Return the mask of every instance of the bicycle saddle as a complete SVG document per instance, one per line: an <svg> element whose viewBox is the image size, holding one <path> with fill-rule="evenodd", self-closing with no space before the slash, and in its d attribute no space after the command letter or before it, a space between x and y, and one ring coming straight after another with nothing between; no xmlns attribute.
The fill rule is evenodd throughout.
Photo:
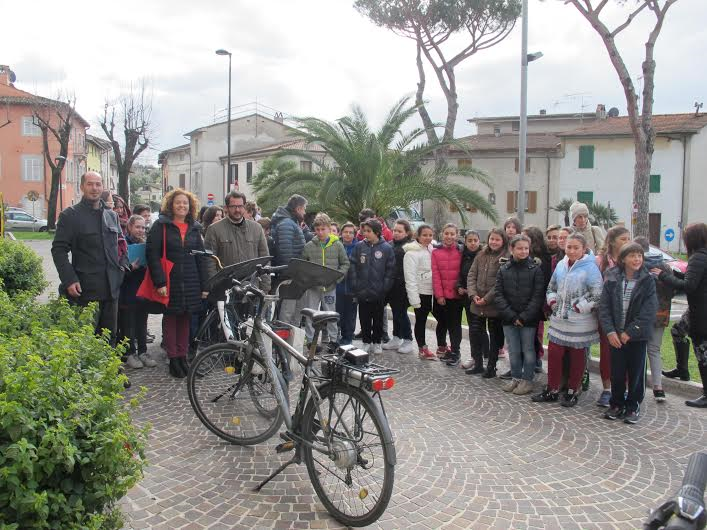
<svg viewBox="0 0 707 530"><path fill-rule="evenodd" d="M337 322L339 319L339 313L332 311L318 311L310 308L306 308L301 310L302 315L306 317L311 319L313 326L323 325L323 324L331 322Z"/></svg>

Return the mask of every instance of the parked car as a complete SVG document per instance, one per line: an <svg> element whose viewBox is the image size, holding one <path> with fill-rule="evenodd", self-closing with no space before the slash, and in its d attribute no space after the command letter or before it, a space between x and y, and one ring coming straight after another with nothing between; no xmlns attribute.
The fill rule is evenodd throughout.
<svg viewBox="0 0 707 530"><path fill-rule="evenodd" d="M24 231L43 232L48 230L47 224L47 220L43 219L39 219L23 211L13 210L5 212L6 220L6 231Z"/></svg>
<svg viewBox="0 0 707 530"><path fill-rule="evenodd" d="M400 208L393 210L387 219L389 227L392 228L396 221L400 219L404 219L410 222L413 232L415 232L420 225L425 224L425 220L419 213L416 208L410 206L407 212L405 209Z"/></svg>
<svg viewBox="0 0 707 530"><path fill-rule="evenodd" d="M675 257L668 253L655 246L651 245L650 248L650 254L657 255L661 255L667 264L674 270L685 274L687 267L687 262Z"/></svg>

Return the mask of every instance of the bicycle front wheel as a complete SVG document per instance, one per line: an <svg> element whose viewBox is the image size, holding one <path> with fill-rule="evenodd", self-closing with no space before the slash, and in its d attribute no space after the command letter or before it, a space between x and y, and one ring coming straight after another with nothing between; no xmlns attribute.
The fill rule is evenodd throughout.
<svg viewBox="0 0 707 530"><path fill-rule="evenodd" d="M274 395L273 384L265 383L262 376L267 370L262 359L254 352L246 363L248 344L240 342L211 345L199 353L189 368L187 385L190 402L198 418L210 431L228 442L239 445L254 445L267 440L275 434L283 422L283 415ZM257 400L252 396L257 392Z"/></svg>
<svg viewBox="0 0 707 530"><path fill-rule="evenodd" d="M325 450L323 454L303 444L303 455L310 479L319 498L329 513L338 521L347 526L359 527L371 524L379 518L385 510L391 497L394 482L395 450L388 422L379 405L364 390L342 385L329 385L319 390L323 399L320 403L321 419L313 399L309 401L303 415L302 432L304 439Z"/></svg>

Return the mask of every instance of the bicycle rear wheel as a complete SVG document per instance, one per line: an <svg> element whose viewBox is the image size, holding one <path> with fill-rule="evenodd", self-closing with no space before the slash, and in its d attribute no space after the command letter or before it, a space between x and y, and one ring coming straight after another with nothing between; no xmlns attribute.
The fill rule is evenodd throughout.
<svg viewBox="0 0 707 530"><path fill-rule="evenodd" d="M303 456L310 479L319 498L329 513L338 521L345 525L357 527L368 525L376 521L385 510L391 497L394 482L395 450L388 422L379 405L365 392L357 388L340 385L332 385L321 388L322 400L320 404L322 422L329 427L328 433L324 433L314 400L310 399L304 412L302 422L302 435L306 440L326 449L328 439L333 450L327 455L314 450L307 445L302 444Z"/></svg>
<svg viewBox="0 0 707 530"><path fill-rule="evenodd" d="M212 432L228 442L239 445L253 445L267 440L276 433L283 421L282 412L277 403L272 385L263 380L262 373L268 373L261 357L255 352L246 363L248 343L237 342L212 345L199 353L189 369L187 385L190 402L198 418ZM253 395L254 389L257 393L257 405Z"/></svg>

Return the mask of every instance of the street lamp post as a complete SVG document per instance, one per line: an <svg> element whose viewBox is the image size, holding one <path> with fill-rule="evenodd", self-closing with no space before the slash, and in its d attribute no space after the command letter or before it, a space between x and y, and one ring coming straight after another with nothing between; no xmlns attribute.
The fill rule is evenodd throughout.
<svg viewBox="0 0 707 530"><path fill-rule="evenodd" d="M232 53L224 49L218 49L215 53L222 56L228 55L229 63L228 72L229 76L228 89L228 111L227 134L227 153L226 176L225 183L226 181L226 188L224 192L224 196L230 191L232 183L231 178L230 164L231 160L231 78L232 80L231 71L231 67Z"/></svg>
<svg viewBox="0 0 707 530"><path fill-rule="evenodd" d="M519 136L518 198L517 201L518 217L521 223L524 224L525 210L526 205L525 194L526 161L527 155L527 81L528 63L538 59L543 56L542 52L528 54L528 0L523 0L522 9L522 42L521 65L521 90Z"/></svg>

